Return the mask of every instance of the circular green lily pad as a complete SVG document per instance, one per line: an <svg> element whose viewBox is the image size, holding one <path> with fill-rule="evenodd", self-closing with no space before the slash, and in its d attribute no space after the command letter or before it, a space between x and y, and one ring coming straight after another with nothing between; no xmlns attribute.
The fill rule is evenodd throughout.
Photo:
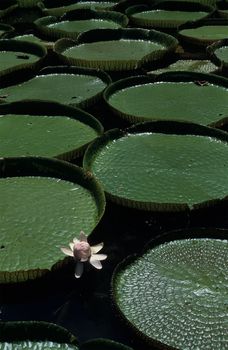
<svg viewBox="0 0 228 350"><path fill-rule="evenodd" d="M76 338L69 332L64 328L51 323L34 321L20 321L18 322L1 322L0 327L0 349L2 350L8 348L15 350L28 349L28 348L33 350L37 349L44 350L53 349L78 350Z"/></svg>
<svg viewBox="0 0 228 350"><path fill-rule="evenodd" d="M23 69L27 68L32 69L38 68L41 61L45 56L47 52L45 48L42 46L34 43L30 43L26 42L26 43L19 42L15 40L0 40L0 77L9 73Z"/></svg>
<svg viewBox="0 0 228 350"><path fill-rule="evenodd" d="M58 1L48 0L44 0L44 5L46 8L45 12L49 15L58 16L60 16L67 12L72 11L78 9L83 9L104 10L110 10L114 9L115 5L118 4L118 1L107 0L101 1L103 0L78 0L66 0L68 1L62 0Z"/></svg>
<svg viewBox="0 0 228 350"><path fill-rule="evenodd" d="M172 122L163 122L150 122L139 124L125 131L115 129L107 132L91 144L86 151L83 163L84 168L92 172L102 185L108 197L113 201L125 206L148 210L165 211L178 211L212 205L217 201L226 199L228 192L227 188L228 174L228 138L227 133L214 129L190 123Z"/></svg>
<svg viewBox="0 0 228 350"><path fill-rule="evenodd" d="M181 73L171 72L156 77L156 79L152 77L142 76L124 79L110 85L104 92L104 97L111 110L117 115L131 122L137 122L149 120L174 120L194 122L204 125L214 125L218 126L227 118L228 112L228 107L227 103L228 97L228 84L226 79L216 78L208 74L192 73Z"/></svg>
<svg viewBox="0 0 228 350"><path fill-rule="evenodd" d="M82 229L88 236L98 223L104 211L104 193L93 177L80 168L58 160L34 157L23 157L21 158L1 158L0 163L1 172L0 185L0 193L1 199L0 210L2 214L0 233L0 283L11 283L34 279L45 274L61 264L64 257L59 247L68 245L74 237L78 237Z"/></svg>
<svg viewBox="0 0 228 350"><path fill-rule="evenodd" d="M228 241L224 239L206 238L201 238L199 233L199 238L193 238L187 239L181 238L174 240L170 233L171 241L163 244L156 244L156 240L141 256L128 259L119 265L113 276L113 297L120 314L131 328L135 330L137 336L142 338L151 345L163 349L193 349L204 350L208 348L225 350L228 342L227 324L228 320L227 303L228 247Z"/></svg>
<svg viewBox="0 0 228 350"><path fill-rule="evenodd" d="M51 67L43 69L34 77L28 80L22 82L16 85L0 88L0 102L13 102L26 99L33 100L43 100L53 102L57 102L78 107L83 107L88 106L96 102L100 98L101 94L110 82L109 76L104 72L92 69L87 69L72 67L63 67Z"/></svg>
<svg viewBox="0 0 228 350"><path fill-rule="evenodd" d="M228 20L218 20L207 20L197 21L196 24L185 24L179 27L178 34L180 38L183 42L190 43L196 45L203 46L207 46L219 40L226 39L228 36Z"/></svg>
<svg viewBox="0 0 228 350"><path fill-rule="evenodd" d="M66 160L70 160L82 154L89 143L102 133L103 129L100 123L93 117L89 114L81 110L61 105L57 103L33 102L20 102L16 103L0 105L0 142L1 146L0 153L0 157L38 156L49 157L55 157Z"/></svg>
<svg viewBox="0 0 228 350"><path fill-rule="evenodd" d="M54 49L60 56L64 63L74 65L99 68L109 71L113 71L130 70L138 68L144 64L144 63L154 61L162 58L169 52L174 51L177 45L176 39L169 35L153 30L134 29L103 29L93 30L80 34L76 42L65 39L60 40L55 44Z"/></svg>
<svg viewBox="0 0 228 350"><path fill-rule="evenodd" d="M149 28L176 28L180 25L189 21L194 21L202 19L208 17L213 10L213 7L206 6L199 3L192 3L184 1L165 1L157 5L153 5L149 6L145 5L138 5L129 7L126 11L126 13L129 17L131 21L134 25L141 26Z"/></svg>
<svg viewBox="0 0 228 350"><path fill-rule="evenodd" d="M48 39L53 40L59 39L64 37L68 37L73 39L77 38L79 34L85 31L96 29L116 29L121 27L125 27L128 23L128 18L124 15L117 12L111 11L96 11L88 9L86 10L77 10L69 12L60 18L51 16L44 17L36 21L37 30Z"/></svg>

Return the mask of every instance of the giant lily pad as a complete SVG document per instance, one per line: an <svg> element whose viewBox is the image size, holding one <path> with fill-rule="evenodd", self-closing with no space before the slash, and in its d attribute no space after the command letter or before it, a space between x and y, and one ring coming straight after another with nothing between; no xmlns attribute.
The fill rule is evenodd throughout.
<svg viewBox="0 0 228 350"><path fill-rule="evenodd" d="M165 211L173 211L191 209L212 205L216 202L226 199L228 194L227 186L228 180L228 137L227 133L211 128L189 123L173 122L160 122L156 121L139 124L124 131L116 129L108 131L89 146L84 157L84 168L92 172L102 185L108 197L113 201L125 206L148 210Z"/></svg>
<svg viewBox="0 0 228 350"><path fill-rule="evenodd" d="M113 297L118 311L128 325L135 331L135 335L142 338L152 346L161 349L195 349L202 350L209 348L225 350L228 342L227 324L228 320L227 303L228 249L227 233L215 231L207 234L206 230L196 229L192 232L171 233L165 237L151 243L140 256L128 258L117 267L113 277ZM160 243L165 240L169 242Z"/></svg>
<svg viewBox="0 0 228 350"><path fill-rule="evenodd" d="M123 79L112 84L104 91L104 97L108 105L115 114L131 122L137 122L149 120L176 120L193 122L205 125L221 126L227 118L228 110L227 99L228 101L228 84L227 79L217 77L207 74L199 73L175 72L171 72L155 77L142 76Z"/></svg>
<svg viewBox="0 0 228 350"><path fill-rule="evenodd" d="M22 321L20 322L1 322L0 327L0 348L1 350L11 347L9 348L13 350L30 349L34 350L38 348L41 350L51 349L56 350L56 349L65 350L78 350L76 338L72 334L62 327L56 325L51 323L34 321Z"/></svg>
<svg viewBox="0 0 228 350"><path fill-rule="evenodd" d="M196 21L195 23L189 23L184 24L179 27L178 32L179 37L183 42L195 45L204 47L209 45L219 40L224 39L228 37L228 20L218 19L211 19L209 20Z"/></svg>
<svg viewBox="0 0 228 350"><path fill-rule="evenodd" d="M116 4L118 4L118 0L64 0L53 0L44 0L44 6L46 7L45 11L48 15L59 16L63 15L67 12L72 11L78 9L83 9L104 10L112 10L114 9Z"/></svg>
<svg viewBox="0 0 228 350"><path fill-rule="evenodd" d="M124 15L117 12L111 11L96 11L88 9L86 10L77 10L69 12L60 18L53 16L49 16L41 18L36 21L37 30L48 39L53 40L59 39L65 37L76 39L79 34L85 31L96 29L116 29L121 27L125 27L128 23L128 18Z"/></svg>
<svg viewBox="0 0 228 350"><path fill-rule="evenodd" d="M0 40L0 76L2 76L12 72L27 68L28 69L33 69L38 68L42 60L45 56L47 52L45 48L39 44L31 43L26 42L26 43L19 42L15 40Z"/></svg>
<svg viewBox="0 0 228 350"><path fill-rule="evenodd" d="M102 133L103 129L100 123L93 117L89 114L81 110L56 103L34 102L24 102L26 101L0 105L0 145L1 143L0 157L38 156L49 157L56 157L66 160L70 160L82 154L89 143Z"/></svg>
<svg viewBox="0 0 228 350"><path fill-rule="evenodd" d="M21 158L1 158L0 163L1 174L0 183L0 191L1 199L0 210L2 214L0 233L0 283L12 283L36 278L59 266L64 258L59 247L68 245L72 238L79 236L80 229L89 235L98 223L104 211L104 193L91 174L87 173L80 168L59 160L34 157L23 157Z"/></svg>
<svg viewBox="0 0 228 350"><path fill-rule="evenodd" d="M212 73L216 71L217 69L216 65L214 64L209 60L186 59L180 59L166 67L157 69L151 71L151 73L155 74L159 74L172 71L187 71L191 72L208 73Z"/></svg>
<svg viewBox="0 0 228 350"><path fill-rule="evenodd" d="M72 67L63 67L48 67L43 69L34 77L28 80L22 82L16 85L0 88L0 102L13 102L25 99L36 100L42 100L54 102L80 107L88 106L94 103L100 98L101 94L105 88L111 81L108 75L104 72L93 69L87 69Z"/></svg>
<svg viewBox="0 0 228 350"><path fill-rule="evenodd" d="M174 51L177 46L177 40L171 36L154 30L132 29L101 29L93 30L80 34L77 41L62 39L55 44L54 49L57 53L59 53L64 63L74 65L99 68L109 71L115 71L132 70L141 67L144 63L154 61L162 58L169 52Z"/></svg>
<svg viewBox="0 0 228 350"><path fill-rule="evenodd" d="M208 17L213 11L213 7L206 6L199 3L194 3L183 1L165 1L155 5L138 5L130 7L126 10L126 13L129 17L132 23L136 26L141 26L149 28L176 28L180 25L189 21L194 21Z"/></svg>

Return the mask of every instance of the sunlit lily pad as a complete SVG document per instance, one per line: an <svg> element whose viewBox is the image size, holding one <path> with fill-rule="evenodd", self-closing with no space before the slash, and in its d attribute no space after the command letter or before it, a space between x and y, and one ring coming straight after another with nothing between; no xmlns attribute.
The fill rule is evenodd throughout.
<svg viewBox="0 0 228 350"><path fill-rule="evenodd" d="M77 42L65 39L58 40L53 49L60 55L64 63L74 65L99 68L109 71L115 71L132 70L140 67L145 63L159 60L169 53L175 50L177 46L177 40L173 37L167 34L152 30L134 29L101 29L88 31L79 35Z"/></svg>
<svg viewBox="0 0 228 350"><path fill-rule="evenodd" d="M132 24L136 26L140 26L150 28L176 28L180 25L189 21L194 21L208 17L213 10L213 7L206 6L199 3L194 3L183 1L166 1L156 5L137 5L127 8L126 13L130 19Z"/></svg>
<svg viewBox="0 0 228 350"><path fill-rule="evenodd" d="M108 105L114 113L116 115L131 122L137 122L149 120L174 120L194 122L204 125L220 126L227 119L228 107L227 101L228 99L228 83L226 79L207 74L199 73L175 72L168 72L157 76L156 78L147 76L132 77L118 81L110 85L104 92L104 98Z"/></svg>
<svg viewBox="0 0 228 350"><path fill-rule="evenodd" d="M13 102L26 99L33 100L43 100L51 102L58 102L63 104L81 107L92 105L100 98L103 91L111 81L108 75L104 72L93 69L87 69L75 67L48 67L43 69L34 77L17 84L1 88L0 89L0 102Z"/></svg>
<svg viewBox="0 0 228 350"><path fill-rule="evenodd" d="M0 191L1 199L0 210L4 215L1 220L0 235L0 283L11 283L34 279L45 274L55 268L61 265L63 257L60 247L69 243L74 237L78 237L82 229L88 236L98 223L104 211L104 195L102 190L91 174L86 173L80 168L59 160L35 157L22 157L20 158L1 158L0 163L1 172L0 185Z"/></svg>
<svg viewBox="0 0 228 350"><path fill-rule="evenodd" d="M196 21L195 24L193 23L181 25L178 30L178 34L180 39L185 43L187 43L204 47L209 45L219 40L226 39L228 36L228 20L223 20L211 19L209 20Z"/></svg>
<svg viewBox="0 0 228 350"><path fill-rule="evenodd" d="M85 31L96 29L115 29L126 26L128 22L128 18L124 15L117 12L111 11L96 11L88 9L86 10L77 10L69 12L60 18L53 16L48 16L37 20L36 23L37 29L41 35L45 36L46 38L54 41L64 37L68 37L73 39L77 38L79 34Z"/></svg>
<svg viewBox="0 0 228 350"><path fill-rule="evenodd" d="M24 102L0 105L0 142L1 146L0 153L0 157L38 156L49 157L55 157L66 160L70 160L79 156L83 153L89 143L102 133L103 129L100 123L93 117L89 114L81 110L67 106L64 106L57 103L33 102Z"/></svg>
<svg viewBox="0 0 228 350"><path fill-rule="evenodd" d="M119 1L111 0L59 0L61 1L53 0L44 0L45 11L48 15L59 16L60 16L67 12L78 9L84 9L103 10L113 10L118 2Z"/></svg>
<svg viewBox="0 0 228 350"><path fill-rule="evenodd" d="M156 121L139 124L124 131L116 129L110 130L91 144L86 151L83 162L85 169L93 173L102 185L109 199L121 205L142 209L161 211L176 211L210 206L219 201L226 200L228 193L227 187L228 175L228 137L227 133L211 128L189 123Z"/></svg>
<svg viewBox="0 0 228 350"><path fill-rule="evenodd" d="M45 56L47 52L45 48L39 44L31 43L25 43L19 42L15 40L0 40L0 77L7 74L24 69L33 69L38 68L42 60Z"/></svg>
<svg viewBox="0 0 228 350"><path fill-rule="evenodd" d="M125 322L135 333L135 337L139 337L153 348L166 349L194 349L203 350L210 348L225 350L228 340L227 325L228 319L227 304L228 248L227 233L214 231L207 234L206 230L195 229L190 232L174 232L151 243L140 256L128 258L117 267L113 277L113 296L118 312Z"/></svg>
<svg viewBox="0 0 228 350"><path fill-rule="evenodd" d="M217 66L214 64L209 60L204 60L186 59L182 59L184 60L179 60L173 63L166 67L150 71L154 74L159 74L172 71L184 71L204 73L211 73L217 70Z"/></svg>

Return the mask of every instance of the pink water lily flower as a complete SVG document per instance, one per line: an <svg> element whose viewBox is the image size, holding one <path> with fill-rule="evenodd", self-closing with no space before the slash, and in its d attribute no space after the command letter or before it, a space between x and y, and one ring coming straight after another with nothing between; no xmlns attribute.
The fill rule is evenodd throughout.
<svg viewBox="0 0 228 350"><path fill-rule="evenodd" d="M75 275L76 278L80 278L83 272L83 262L85 262L89 261L89 263L97 269L101 269L102 267L100 260L101 261L106 259L108 255L102 254L97 254L103 247L103 243L100 243L91 247L89 243L88 244L87 237L83 231L82 232L81 230L79 239L75 238L72 240L74 241L69 244L70 248L62 247L61 250L63 253L74 258L76 262Z"/></svg>

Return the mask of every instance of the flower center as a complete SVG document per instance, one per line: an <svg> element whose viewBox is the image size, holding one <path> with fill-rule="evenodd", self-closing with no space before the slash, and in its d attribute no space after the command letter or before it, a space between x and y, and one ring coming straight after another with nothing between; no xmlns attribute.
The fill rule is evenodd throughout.
<svg viewBox="0 0 228 350"><path fill-rule="evenodd" d="M91 248L88 242L86 242L82 241L84 242L79 242L75 244L74 245L73 251L74 257L75 259L79 260L83 259L88 260L88 259L91 255Z"/></svg>

